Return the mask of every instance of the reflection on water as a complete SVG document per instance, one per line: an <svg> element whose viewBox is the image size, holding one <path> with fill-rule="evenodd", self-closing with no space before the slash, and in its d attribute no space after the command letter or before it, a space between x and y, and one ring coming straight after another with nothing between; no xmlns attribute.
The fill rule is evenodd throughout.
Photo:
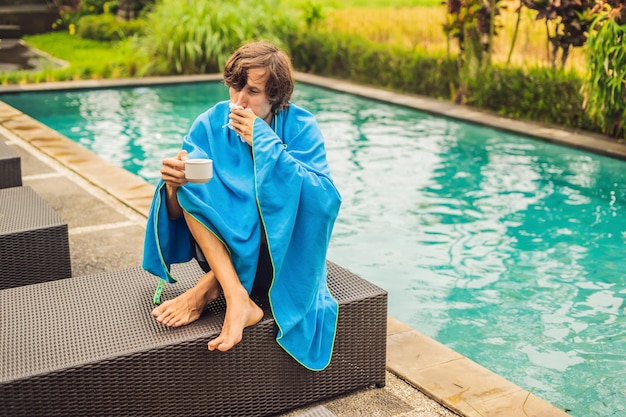
<svg viewBox="0 0 626 417"><path fill-rule="evenodd" d="M390 314L467 356L578 417L623 415L626 411L626 322L625 315L626 279L623 265L626 231L626 163L522 138L487 128L442 119L406 109L307 86L298 86L294 101L315 112L325 136L331 170L344 199L331 244L329 258L389 290ZM222 84L191 84L187 86L66 92L63 97L53 94L5 96L5 100L106 158L155 183L158 178L161 158L174 155L194 117L217 100L228 97Z"/></svg>

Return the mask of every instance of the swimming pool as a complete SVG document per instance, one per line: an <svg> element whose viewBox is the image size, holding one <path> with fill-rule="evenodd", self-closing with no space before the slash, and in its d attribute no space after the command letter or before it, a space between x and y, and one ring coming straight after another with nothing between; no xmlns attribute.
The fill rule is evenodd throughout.
<svg viewBox="0 0 626 417"><path fill-rule="evenodd" d="M408 109L300 84L293 100L315 113L325 134L330 165L344 201L331 243L329 258L389 290L390 314L563 409L570 409L573 416L617 416L624 413L626 356L625 306L626 280L621 263L625 251L626 221L622 214L626 201L626 163ZM117 164L153 182L157 180L161 158L173 155L195 115L226 94L224 86L214 83L168 86L18 94L1 96L3 100Z"/></svg>

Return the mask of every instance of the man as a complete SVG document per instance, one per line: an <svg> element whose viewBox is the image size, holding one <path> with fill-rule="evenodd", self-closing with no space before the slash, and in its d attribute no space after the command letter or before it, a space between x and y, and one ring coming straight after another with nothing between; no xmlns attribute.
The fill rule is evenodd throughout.
<svg viewBox="0 0 626 417"><path fill-rule="evenodd" d="M156 307L152 313L158 322L173 327L185 325L199 318L206 306L223 292L226 302L226 314L220 335L208 343L209 350L227 351L242 340L243 328L256 324L264 314L249 296L254 284L267 278L269 287L267 291L273 315L278 327L277 342L302 365L313 370L323 370L329 363L335 335L338 306L326 287L326 252L341 200L329 174L323 139L315 118L307 111L289 102L294 86L293 72L289 58L273 44L260 41L241 46L229 59L224 70L224 82L229 88L230 101L218 103L195 120L177 156L163 160L161 169L162 179L157 187L148 222L144 252L144 268L167 281L175 282L169 271L170 263L190 261L195 252L206 272L194 287L183 294ZM213 159L214 176L207 184L188 184L184 175L184 160L189 157Z"/></svg>

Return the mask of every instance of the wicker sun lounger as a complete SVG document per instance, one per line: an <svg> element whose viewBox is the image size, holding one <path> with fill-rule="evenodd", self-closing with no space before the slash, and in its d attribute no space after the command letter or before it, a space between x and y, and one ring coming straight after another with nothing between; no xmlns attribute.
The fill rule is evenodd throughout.
<svg viewBox="0 0 626 417"><path fill-rule="evenodd" d="M17 187L22 185L21 166L21 158L0 138L0 189L12 187Z"/></svg>
<svg viewBox="0 0 626 417"><path fill-rule="evenodd" d="M168 328L157 323L150 315L152 293L157 280L139 267L94 275L66 279L0 291L0 352L2 359L0 379L0 416L195 416L236 417L273 415L363 388L385 385L387 295L385 291L334 264L329 263L329 287L340 304L338 331L331 364L322 372L309 371L296 362L275 343L275 325L266 303L261 303L266 315L260 323L245 329L243 341L228 352L208 352L207 342L219 334L225 310L223 299L215 300L198 321L180 328ZM173 297L190 287L202 271L193 263L173 266L179 282L165 287L164 300Z"/></svg>
<svg viewBox="0 0 626 417"><path fill-rule="evenodd" d="M4 289L58 279L66 278L71 276L71 265L67 225L52 207L29 186L0 189L0 289Z"/></svg>

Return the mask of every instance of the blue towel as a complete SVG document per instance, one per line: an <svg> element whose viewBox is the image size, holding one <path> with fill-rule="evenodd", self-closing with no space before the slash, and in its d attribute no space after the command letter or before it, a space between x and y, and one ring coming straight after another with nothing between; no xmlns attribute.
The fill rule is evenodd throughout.
<svg viewBox="0 0 626 417"><path fill-rule="evenodd" d="M339 305L327 289L326 254L333 226L341 204L341 198L330 177L322 135L315 119L309 112L293 104L275 115L271 127L260 118L254 121L252 146L240 140L234 131L224 126L228 121L229 107L226 101L219 103L198 117L182 142L190 158L212 158L214 171L213 178L206 184L188 183L178 189L178 197L181 207L216 235L226 246L243 286L250 292L256 273L263 223L274 273L269 293L271 309L278 328L276 339L279 345L297 361L310 370L323 370L330 362L335 336ZM170 273L170 264L192 260L190 233L183 218L169 220L165 203L165 187L162 180L157 186L148 219L144 249L143 268L167 282L177 281Z"/></svg>

